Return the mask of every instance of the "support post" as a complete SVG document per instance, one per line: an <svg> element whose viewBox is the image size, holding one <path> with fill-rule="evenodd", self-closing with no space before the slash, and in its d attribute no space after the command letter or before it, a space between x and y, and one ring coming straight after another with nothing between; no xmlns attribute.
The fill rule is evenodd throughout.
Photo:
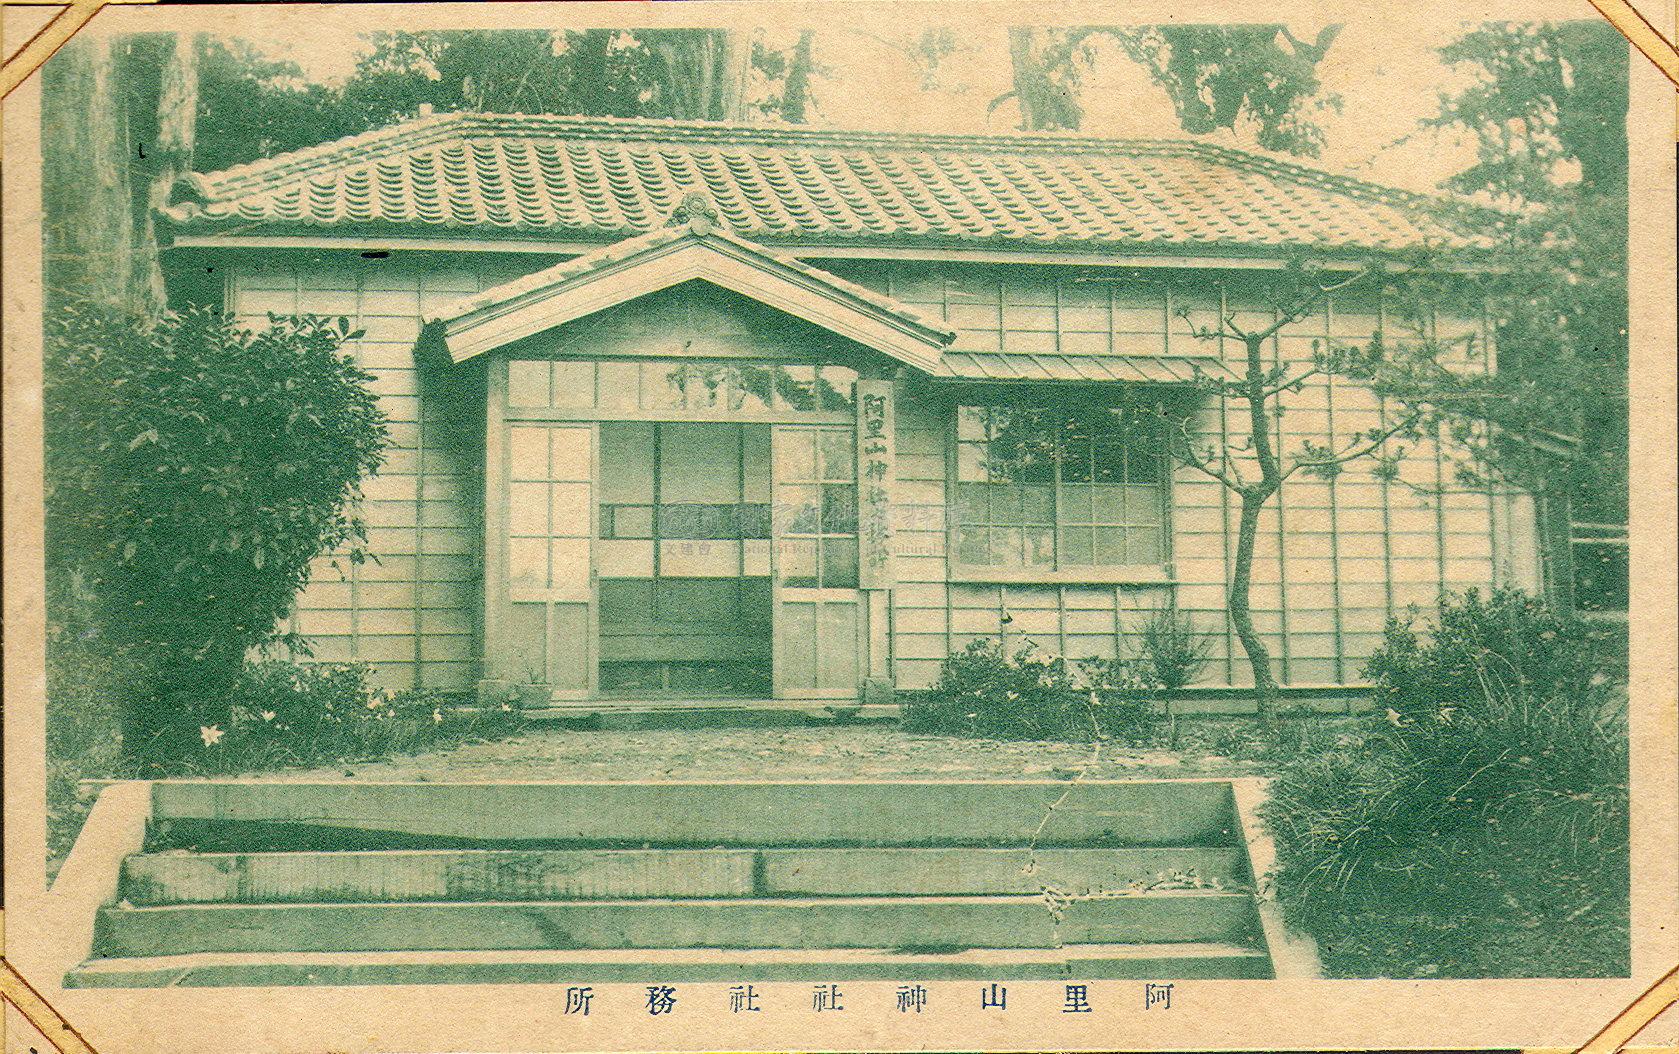
<svg viewBox="0 0 1679 1054"><path fill-rule="evenodd" d="M890 701L892 686L890 659L890 593L893 582L891 543L892 492L895 480L895 384L891 379L860 379L857 384L858 504L859 584L862 591L867 628L865 675L859 696L865 701Z"/></svg>
<svg viewBox="0 0 1679 1054"><path fill-rule="evenodd" d="M513 673L507 660L506 620L508 596L507 583L507 527L508 505L507 472L507 443L505 413L508 378L507 360L498 354L489 361L486 389L484 494L483 629L480 693L500 691L504 693Z"/></svg>

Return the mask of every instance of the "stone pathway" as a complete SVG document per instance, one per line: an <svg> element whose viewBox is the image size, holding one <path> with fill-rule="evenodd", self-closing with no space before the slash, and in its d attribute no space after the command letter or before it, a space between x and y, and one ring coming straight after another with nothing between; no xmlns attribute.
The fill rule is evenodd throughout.
<svg viewBox="0 0 1679 1054"><path fill-rule="evenodd" d="M454 781L787 780L901 779L1069 779L1086 769L1086 779L1164 778L1250 775L1262 771L1260 764L1211 755L1105 745L1096 753L1090 744L1055 742L1006 742L911 734L885 724L814 727L583 731L541 727L513 737L381 761L265 773L262 778L281 780Z"/></svg>

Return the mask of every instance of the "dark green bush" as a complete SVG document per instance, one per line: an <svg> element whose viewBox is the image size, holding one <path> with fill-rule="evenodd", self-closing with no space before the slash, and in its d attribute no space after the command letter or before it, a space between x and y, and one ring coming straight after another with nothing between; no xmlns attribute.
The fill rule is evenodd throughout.
<svg viewBox="0 0 1679 1054"><path fill-rule="evenodd" d="M1334 973L1351 976L1543 976L1620 975L1627 963L1627 747L1625 715L1619 687L1581 655L1556 655L1547 645L1581 646L1584 628L1522 596L1495 594L1489 603L1472 594L1449 598L1426 638L1396 625L1377 661L1379 710L1362 738L1283 762L1265 810L1277 842L1277 887L1291 921L1317 936Z"/></svg>
<svg viewBox="0 0 1679 1054"><path fill-rule="evenodd" d="M353 511L360 480L379 466L387 434L369 379L341 349L357 335L344 319L276 319L256 330L243 329L215 311L195 309L149 321L70 304L49 317L45 335L45 479L49 641L73 640L121 674L100 695L121 714L123 747L146 773L169 771L203 726L227 722L229 693L248 652L270 640L317 557L337 549L358 560L362 526Z"/></svg>
<svg viewBox="0 0 1679 1054"><path fill-rule="evenodd" d="M1611 667L1601 636L1584 620L1555 613L1537 599L1514 589L1497 589L1486 595L1472 588L1465 593L1444 595L1425 640L1418 637L1412 618L1390 620L1384 645L1370 658L1363 675L1375 684L1377 704L1413 720L1424 720L1443 710L1473 706L1491 692L1506 691L1545 698L1588 691L1596 678Z"/></svg>
<svg viewBox="0 0 1679 1054"><path fill-rule="evenodd" d="M1010 654L996 638L980 638L944 661L938 683L921 697L906 704L902 722L908 731L1004 739L1055 739L1088 740L1107 737L1135 744L1151 740L1159 720L1153 686L1146 683L1124 661L1087 660L1070 669L1064 658L1047 655L1029 643Z"/></svg>

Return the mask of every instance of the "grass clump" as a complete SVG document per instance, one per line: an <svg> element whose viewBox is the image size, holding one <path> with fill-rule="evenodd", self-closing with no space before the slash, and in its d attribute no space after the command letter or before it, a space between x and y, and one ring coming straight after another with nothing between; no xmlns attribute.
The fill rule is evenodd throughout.
<svg viewBox="0 0 1679 1054"><path fill-rule="evenodd" d="M1277 888L1291 922L1317 937L1328 971L1337 976L1565 977L1625 975L1628 969L1627 745L1621 687L1604 673L1611 660L1592 651L1590 629L1517 593L1444 597L1438 617L1422 636L1409 621L1395 621L1369 667L1380 707L1362 737L1348 737L1281 762L1266 811L1278 848Z"/></svg>

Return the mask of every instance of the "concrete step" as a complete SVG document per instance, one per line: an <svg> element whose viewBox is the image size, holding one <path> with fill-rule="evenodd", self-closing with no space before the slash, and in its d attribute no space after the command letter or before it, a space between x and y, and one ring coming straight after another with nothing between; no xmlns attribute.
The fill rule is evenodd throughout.
<svg viewBox="0 0 1679 1054"><path fill-rule="evenodd" d="M1209 891L1161 891L1069 900L1043 896L993 896L565 901L515 903L245 904L101 908L93 943L95 958L214 952L385 951L616 948L755 948L816 949L887 947L896 949L1053 948L1064 944L1212 942L1245 944L1257 941L1258 919L1252 895Z"/></svg>
<svg viewBox="0 0 1679 1054"><path fill-rule="evenodd" d="M1095 781L560 784L318 783L219 781L162 781L153 786L153 847L189 847L207 851L520 846L529 843L594 847L833 846L1232 846L1240 844L1230 783L1216 780L1192 781Z"/></svg>
<svg viewBox="0 0 1679 1054"><path fill-rule="evenodd" d="M1249 946L1209 943L1097 944L1050 949L976 949L952 952L905 952L878 948L817 950L708 948L671 950L491 951L348 953L214 953L91 960L71 972L66 979L67 988L494 983L596 984L882 980L910 982L953 980L1251 979L1271 977L1269 958Z"/></svg>
<svg viewBox="0 0 1679 1054"><path fill-rule="evenodd" d="M1137 887L1192 884L1229 889L1245 886L1241 850L1232 848L1008 849L800 849L760 850L398 850L337 852L155 853L132 855L124 863L121 897L134 905L403 901L466 901L783 896L1033 894L1047 888L1065 894L1120 892Z"/></svg>

